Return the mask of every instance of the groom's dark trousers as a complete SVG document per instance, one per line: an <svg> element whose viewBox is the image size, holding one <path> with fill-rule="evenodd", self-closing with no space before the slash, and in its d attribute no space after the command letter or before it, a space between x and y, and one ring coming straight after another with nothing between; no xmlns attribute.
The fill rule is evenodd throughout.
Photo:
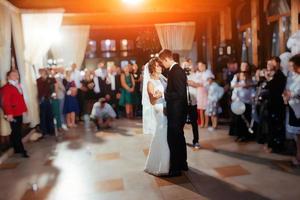
<svg viewBox="0 0 300 200"><path fill-rule="evenodd" d="M165 96L167 104L167 110L168 128L167 133L170 152L170 172L175 172L183 170L187 168L187 154L185 138L183 129L186 121L187 111L187 80L186 75L182 68L176 63L170 70L168 74L168 83Z"/></svg>

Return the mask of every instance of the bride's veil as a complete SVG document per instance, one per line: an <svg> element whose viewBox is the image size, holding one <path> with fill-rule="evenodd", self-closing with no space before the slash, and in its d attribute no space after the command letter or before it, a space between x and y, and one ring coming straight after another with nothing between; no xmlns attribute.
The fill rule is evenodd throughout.
<svg viewBox="0 0 300 200"><path fill-rule="evenodd" d="M150 80L149 66L148 62L144 67L143 78L143 85L142 96L143 114L143 133L146 134L154 134L155 132L156 122L154 114L153 106L151 105L149 96L147 90L148 81Z"/></svg>

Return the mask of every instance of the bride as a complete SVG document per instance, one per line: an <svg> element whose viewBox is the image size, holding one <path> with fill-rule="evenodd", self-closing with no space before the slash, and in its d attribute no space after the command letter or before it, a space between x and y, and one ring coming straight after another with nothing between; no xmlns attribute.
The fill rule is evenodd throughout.
<svg viewBox="0 0 300 200"><path fill-rule="evenodd" d="M149 81L144 79L144 84L147 84L147 93L144 92L144 94L143 98L149 98L153 111L154 117L150 118L151 120L144 123L155 124L155 130L153 138L151 143L150 148L145 167L145 172L149 173L156 176L161 176L168 175L169 173L170 152L167 140L167 119L164 113L164 108L166 104L164 97L164 92L166 85L165 77L161 76L162 68L159 64L157 58L154 58L149 61L148 66L145 67L145 77L149 77ZM146 76L148 72L151 76Z"/></svg>

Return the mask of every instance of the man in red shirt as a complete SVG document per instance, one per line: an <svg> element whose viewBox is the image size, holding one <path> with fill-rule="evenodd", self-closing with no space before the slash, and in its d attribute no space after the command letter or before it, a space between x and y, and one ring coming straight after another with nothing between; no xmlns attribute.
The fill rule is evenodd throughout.
<svg viewBox="0 0 300 200"><path fill-rule="evenodd" d="M19 76L18 71L14 70L10 70L7 74L7 83L3 86L1 90L2 102L2 108L7 120L9 121L12 132L11 131L10 139L14 149L15 153L20 153L23 157L27 158L29 157L23 145L22 140L22 131L23 113L27 112L27 109L23 95L23 92L20 84L19 83Z"/></svg>

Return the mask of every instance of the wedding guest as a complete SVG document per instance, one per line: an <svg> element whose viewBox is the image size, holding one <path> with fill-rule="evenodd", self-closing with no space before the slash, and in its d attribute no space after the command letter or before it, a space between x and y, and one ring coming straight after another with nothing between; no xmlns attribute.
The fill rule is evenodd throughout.
<svg viewBox="0 0 300 200"><path fill-rule="evenodd" d="M123 107L119 106L119 103L118 103L121 97L121 92L122 88L121 83L121 74L122 72L121 67L117 66L116 66L115 70L116 76L115 75L116 87L116 110L117 118L119 118L122 114L123 112L124 114Z"/></svg>
<svg viewBox="0 0 300 200"><path fill-rule="evenodd" d="M24 98L22 88L19 82L19 75L18 71L14 70L10 70L6 75L7 79L7 83L1 88L2 108L7 120L9 121L11 130L10 140L13 147L15 153L20 153L23 157L27 158L29 157L26 151L22 142L22 130L23 114L27 112L27 109Z"/></svg>
<svg viewBox="0 0 300 200"><path fill-rule="evenodd" d="M218 117L220 106L219 107L219 102L222 97L224 93L224 89L220 86L214 81L215 77L212 73L208 75L207 79L207 83L206 87L208 92L208 100L206 109L205 114L207 117L205 118L211 118L212 125L213 126L208 129L209 131L213 131L217 128L218 124ZM208 126L208 122L210 120L207 120L206 122L207 124L204 126Z"/></svg>
<svg viewBox="0 0 300 200"><path fill-rule="evenodd" d="M289 77L288 84L287 84L285 92L283 93L283 97L285 101L286 104L288 104L288 110L286 128L288 133L294 135L296 140L297 151L296 156L292 161L293 165L300 167L300 54L297 54L290 59L290 64L293 68L293 75Z"/></svg>
<svg viewBox="0 0 300 200"><path fill-rule="evenodd" d="M279 152L283 151L285 138L285 123L284 125L285 117L285 107L282 95L285 89L287 79L281 70L280 65L281 61L279 57L273 57L269 60L272 62L275 72L272 79L268 82L266 87L270 93L268 106L269 114L269 123L270 123L269 127L268 148L274 152Z"/></svg>
<svg viewBox="0 0 300 200"><path fill-rule="evenodd" d="M112 123L116 117L116 114L114 110L111 105L107 103L105 98L100 98L99 101L94 104L91 114L91 119L94 121L97 128L99 130L102 128L110 128L112 125Z"/></svg>
<svg viewBox="0 0 300 200"><path fill-rule="evenodd" d="M135 95L134 96L135 83L134 79L132 75L129 70L129 66L128 65L123 68L123 72L121 75L121 85L122 87L120 100L118 104L124 107L125 105L126 116L127 118L132 119L133 117L133 106L136 102Z"/></svg>
<svg viewBox="0 0 300 200"><path fill-rule="evenodd" d="M233 115L230 107L231 103L232 89L230 85L231 82L235 74L238 73L238 65L237 61L233 58L227 62L227 64L226 68L223 69L223 77L224 91L224 95L220 102L220 104L223 110L222 115L225 118L232 118L232 114Z"/></svg>
<svg viewBox="0 0 300 200"><path fill-rule="evenodd" d="M110 97L110 101L107 102L114 108L115 112L117 112L118 101L117 96L119 92L120 94L120 75L117 74L117 70L116 66L109 66L107 69L108 74L107 77L107 90Z"/></svg>
<svg viewBox="0 0 300 200"><path fill-rule="evenodd" d="M244 103L246 107L246 112L242 115L234 115L232 119L235 122L230 124L235 126L230 128L231 131L235 132L230 134L233 135L237 136L237 141L244 142L250 139L251 134L252 135L249 131L248 122L249 124L251 120L252 108L252 97L253 97L255 93L254 86L255 85L252 79L250 68L249 64L245 62L242 62L240 68L240 72L236 74L231 82L231 88L233 89L232 96L232 101L236 101L238 100Z"/></svg>
<svg viewBox="0 0 300 200"><path fill-rule="evenodd" d="M197 105L197 109L199 110L200 120L200 127L203 128L205 127L206 121L209 119L205 119L205 110L207 106L207 91L205 87L206 82L208 73L211 73L209 69L208 70L206 64L199 62L198 65L198 70L197 74L198 80L198 86Z"/></svg>
<svg viewBox="0 0 300 200"><path fill-rule="evenodd" d="M137 103L135 107L135 114L136 116L141 115L141 100L142 96L140 91L141 79L142 79L140 70L139 69L137 64L133 64L132 67L132 71L133 77L135 81L135 92Z"/></svg>
<svg viewBox="0 0 300 200"><path fill-rule="evenodd" d="M270 134L269 133L269 100L270 92L268 88L267 87L268 82L271 81L274 75L275 71L272 63L269 59L269 61L267 61L267 67L256 71L256 80L257 84L255 97L254 100L255 110L257 118L256 121L256 138L258 143L261 144L266 144L268 140ZM268 151L268 149L267 144L264 148Z"/></svg>
<svg viewBox="0 0 300 200"><path fill-rule="evenodd" d="M190 69L190 73L187 77L189 87L188 88L188 114L190 122L192 126L193 134L193 147L196 148L200 148L199 139L199 134L197 121L198 117L197 108L197 102L198 84L197 86L198 78L196 72L196 67L195 69L192 65Z"/></svg>
<svg viewBox="0 0 300 200"><path fill-rule="evenodd" d="M107 74L107 70L105 66L105 62L104 61L100 61L98 65L98 67L95 71L95 76L94 80L95 84L95 88L94 90L98 98L100 97L104 97L106 93L106 87L107 89L106 82Z"/></svg>
<svg viewBox="0 0 300 200"><path fill-rule="evenodd" d="M62 131L62 124L61 117L60 106L60 102L58 98L58 83L56 80L56 76L55 78L56 73L54 68L50 68L48 71L49 75L49 78L51 78L55 80L56 81L52 83L50 89L51 87L51 93L52 93L50 101L51 103L53 116L55 120L54 123L55 121L54 126L55 124L58 131Z"/></svg>
<svg viewBox="0 0 300 200"><path fill-rule="evenodd" d="M54 119L51 102L51 97L53 92L53 88L57 81L53 78L49 77L48 72L46 68L40 68L39 70L40 78L37 79L38 98L39 102L40 112L40 129L43 135L54 135L55 132L54 127Z"/></svg>
<svg viewBox="0 0 300 200"><path fill-rule="evenodd" d="M81 120L81 118L83 114L83 110L84 102L83 104L84 98L81 90L81 86L82 74L80 70L79 70L77 65L74 62L71 66L71 80L74 81L75 85L77 89L77 93L76 97L78 102L79 107L78 118L80 122Z"/></svg>
<svg viewBox="0 0 300 200"><path fill-rule="evenodd" d="M85 69L85 71L83 79L81 81L81 90L83 98L83 114L86 115L91 111L95 99L94 90L95 85L94 82L94 76L89 69Z"/></svg>
<svg viewBox="0 0 300 200"><path fill-rule="evenodd" d="M66 92L64 106L64 113L66 116L67 127L72 128L77 127L76 122L75 124L76 117L76 113L79 113L79 105L76 97L77 93L77 89L75 83L71 78L71 70L67 69L65 73L65 79L64 77L63 82Z"/></svg>
<svg viewBox="0 0 300 200"><path fill-rule="evenodd" d="M59 107L60 117L62 125L62 129L64 130L68 130L65 120L65 117L63 112L64 108L65 95L66 91L64 85L63 86L64 72L64 67L59 67L56 69L57 73L56 72L55 77L57 85L56 91L58 102L59 100Z"/></svg>

